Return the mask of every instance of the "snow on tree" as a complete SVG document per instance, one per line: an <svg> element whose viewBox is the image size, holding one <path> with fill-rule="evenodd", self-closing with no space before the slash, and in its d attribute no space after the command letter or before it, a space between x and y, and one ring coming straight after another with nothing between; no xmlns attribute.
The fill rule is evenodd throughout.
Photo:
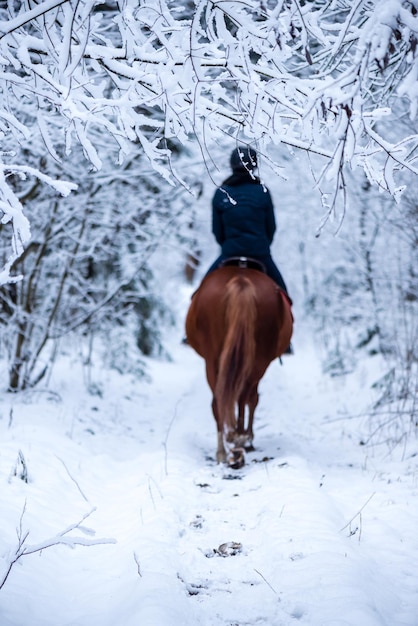
<svg viewBox="0 0 418 626"><path fill-rule="evenodd" d="M381 131L379 121L391 118L391 101L402 98L409 102L411 118L416 114L418 99L417 78L418 2L414 0L218 0L183 3L176 0L130 0L102 3L91 0L48 0L37 5L11 0L0 7L1 131L7 150L3 150L0 177L2 223L11 222L14 228L12 252L1 279L6 280L9 267L29 238L29 227L7 178L25 165L13 163L13 144L30 142L35 133L42 137L47 151L61 164L65 179L65 159L75 143L80 144L91 168L100 169L103 158L95 141L98 130L109 137L109 147L120 164L134 144L139 144L157 172L174 184L180 178L171 164L170 139L186 143L196 139L210 168L212 143L229 137L254 144L265 159L271 159L272 146L283 145L321 156L319 170L312 164L314 177L328 214L334 211L339 193L344 191L344 169L361 166L370 180L397 198L403 189L396 182L396 171L406 168L417 174L415 158L418 138L413 134L389 140ZM65 141L64 154L57 151L57 144ZM60 188L65 194L72 188L64 185Z"/></svg>

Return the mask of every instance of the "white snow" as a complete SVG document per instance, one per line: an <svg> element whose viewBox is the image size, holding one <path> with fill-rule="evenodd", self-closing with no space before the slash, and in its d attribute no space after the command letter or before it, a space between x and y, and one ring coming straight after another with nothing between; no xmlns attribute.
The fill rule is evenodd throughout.
<svg viewBox="0 0 418 626"><path fill-rule="evenodd" d="M247 465L237 472L214 463L216 436L202 360L188 347L180 344L181 327L176 328L169 339L172 363L148 359L149 382L103 370L97 356L90 375L95 395L85 390L85 375L77 361L63 356L47 390L0 396L0 511L0 581L14 557L20 533L30 545L56 542L69 525L81 524L64 536L83 542L114 540L96 545L55 545L18 559L0 591L0 626L270 626L417 626L418 618L417 463L412 439L402 450L358 445L368 420L359 416L369 400L369 384L379 367L372 359L351 375L333 379L323 375L308 324L299 321L294 340L296 354L272 364L260 386L261 398L255 421L255 452L247 454ZM186 310L190 290L186 287L180 295L180 322ZM19 450L27 467L28 483L20 478L23 469Z"/></svg>

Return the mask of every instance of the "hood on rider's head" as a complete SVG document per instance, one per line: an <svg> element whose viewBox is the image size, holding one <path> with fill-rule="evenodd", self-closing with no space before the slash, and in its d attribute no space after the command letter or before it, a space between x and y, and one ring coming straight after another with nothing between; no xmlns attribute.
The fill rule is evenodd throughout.
<svg viewBox="0 0 418 626"><path fill-rule="evenodd" d="M257 168L257 154L255 150L251 148L247 147L241 147L233 150L230 160L231 167L233 172L251 171L251 172Z"/></svg>

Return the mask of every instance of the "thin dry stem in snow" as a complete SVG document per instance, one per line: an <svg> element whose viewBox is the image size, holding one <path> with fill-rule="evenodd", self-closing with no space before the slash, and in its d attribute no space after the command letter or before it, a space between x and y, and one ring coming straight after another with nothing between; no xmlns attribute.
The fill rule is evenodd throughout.
<svg viewBox="0 0 418 626"><path fill-rule="evenodd" d="M350 528L349 535L350 537L356 534L359 529L359 541L361 540L362 530L362 513L365 508L376 494L374 491L371 495L360 509L349 521L345 526L340 529L340 532L344 531L346 528ZM352 522L358 517L359 519L359 527L356 527L354 531L351 528Z"/></svg>

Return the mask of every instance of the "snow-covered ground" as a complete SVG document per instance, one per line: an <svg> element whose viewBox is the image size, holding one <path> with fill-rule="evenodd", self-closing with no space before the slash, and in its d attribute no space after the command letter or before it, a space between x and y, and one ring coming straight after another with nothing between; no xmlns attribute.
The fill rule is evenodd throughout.
<svg viewBox="0 0 418 626"><path fill-rule="evenodd" d="M261 398L255 422L255 452L247 454L247 466L236 472L214 463L216 436L202 360L188 347L180 344L178 328L171 338L172 363L148 359L150 382L104 370L98 357L91 367L90 394L85 387L85 374L76 360L62 358L47 391L36 390L15 396L3 393L0 400L0 580L16 556L20 536L27 550L35 550L17 560L0 591L0 626L264 626L417 626L418 622L418 483L416 443L413 439L403 448L361 446L360 440L368 425L366 417L358 417L369 401L369 384L377 374L378 363L365 363L354 375L332 379L323 375L309 329L298 324L294 341L296 354L272 364L261 384ZM52 545L59 541L90 543L94 545Z"/></svg>

